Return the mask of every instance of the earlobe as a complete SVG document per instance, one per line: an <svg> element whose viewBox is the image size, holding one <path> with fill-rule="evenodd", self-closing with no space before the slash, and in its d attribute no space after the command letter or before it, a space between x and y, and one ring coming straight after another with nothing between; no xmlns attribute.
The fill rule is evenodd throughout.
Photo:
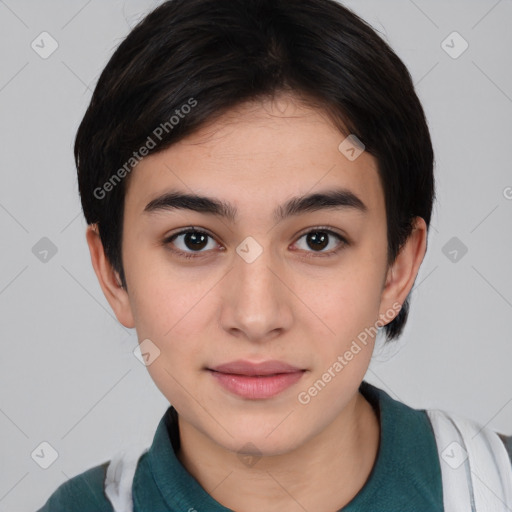
<svg viewBox="0 0 512 512"><path fill-rule="evenodd" d="M397 256L393 264L388 270L386 280L381 297L381 315L392 307L396 303L403 304L412 288L422 262L426 251L427 227L424 219L416 216L411 234Z"/></svg>
<svg viewBox="0 0 512 512"><path fill-rule="evenodd" d="M88 244L91 257L91 262L100 285L105 296L120 323L129 329L135 326L127 291L123 288L118 273L115 271L106 257L99 233L97 224L94 224L87 227L86 234L86 239Z"/></svg>

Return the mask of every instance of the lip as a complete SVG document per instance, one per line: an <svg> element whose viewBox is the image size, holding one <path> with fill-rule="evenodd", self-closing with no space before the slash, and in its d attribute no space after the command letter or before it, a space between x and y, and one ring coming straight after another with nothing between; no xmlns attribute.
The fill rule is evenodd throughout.
<svg viewBox="0 0 512 512"><path fill-rule="evenodd" d="M264 376L302 371L302 369L277 360L270 360L257 363L244 360L238 360L223 364L208 369L218 372L232 374L251 376Z"/></svg>
<svg viewBox="0 0 512 512"><path fill-rule="evenodd" d="M238 396L249 399L266 399L277 395L293 385L300 380L305 371L299 368L280 361L272 360L257 363L241 360L237 360L207 369L217 382L226 390Z"/></svg>

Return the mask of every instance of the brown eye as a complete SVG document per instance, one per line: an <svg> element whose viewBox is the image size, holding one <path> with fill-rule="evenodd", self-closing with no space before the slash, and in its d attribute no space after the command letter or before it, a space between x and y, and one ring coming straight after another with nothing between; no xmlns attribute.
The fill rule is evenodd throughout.
<svg viewBox="0 0 512 512"><path fill-rule="evenodd" d="M207 244L208 235L200 232L186 232L184 236L183 242L186 247L192 250L200 250L204 248Z"/></svg>
<svg viewBox="0 0 512 512"><path fill-rule="evenodd" d="M164 240L164 244L169 246L172 251L186 258L201 256L205 253L207 248L211 249L215 248L216 244L208 233L195 229L188 229L172 235ZM214 243L210 242L211 239Z"/></svg>
<svg viewBox="0 0 512 512"><path fill-rule="evenodd" d="M306 235L306 241L308 246L316 250L321 250L328 246L329 239L329 235L325 232L319 231L314 231L316 232L311 232Z"/></svg>
<svg viewBox="0 0 512 512"><path fill-rule="evenodd" d="M305 243L301 244L295 242L299 249L309 252L308 256L328 256L336 254L339 250L348 244L345 238L331 230L321 228L317 228L302 235L298 240L304 239ZM331 250L324 250L330 246Z"/></svg>

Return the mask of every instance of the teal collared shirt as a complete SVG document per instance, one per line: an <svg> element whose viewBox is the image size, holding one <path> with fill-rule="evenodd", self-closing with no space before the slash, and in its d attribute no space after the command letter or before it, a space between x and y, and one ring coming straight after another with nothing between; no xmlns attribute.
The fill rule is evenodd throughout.
<svg viewBox="0 0 512 512"><path fill-rule="evenodd" d="M392 398L383 390L363 381L359 389L377 413L381 427L381 436L377 458L369 478L361 490L340 512L376 512L443 512L443 495L440 463L434 434L426 412L414 409ZM134 512L232 512L211 497L184 467L174 453L179 447L179 435L176 410L171 405L159 422L151 447L139 460L133 483ZM104 493L104 480L108 461L74 477L60 486L38 512L112 512L113 508Z"/></svg>

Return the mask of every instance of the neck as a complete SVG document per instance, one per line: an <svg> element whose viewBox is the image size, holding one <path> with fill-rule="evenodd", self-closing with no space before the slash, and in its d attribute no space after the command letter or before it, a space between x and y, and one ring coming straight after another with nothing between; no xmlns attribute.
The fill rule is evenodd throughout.
<svg viewBox="0 0 512 512"><path fill-rule="evenodd" d="M365 484L375 463L379 447L380 429L378 418L370 403L358 392L344 410L326 429L291 452L280 455L264 456L253 466L249 467L240 462L236 454L221 447L178 416L181 445L177 457L187 470L213 498L224 506L238 512L281 511L291 512L309 510L320 512L330 512L338 510L350 502Z"/></svg>

